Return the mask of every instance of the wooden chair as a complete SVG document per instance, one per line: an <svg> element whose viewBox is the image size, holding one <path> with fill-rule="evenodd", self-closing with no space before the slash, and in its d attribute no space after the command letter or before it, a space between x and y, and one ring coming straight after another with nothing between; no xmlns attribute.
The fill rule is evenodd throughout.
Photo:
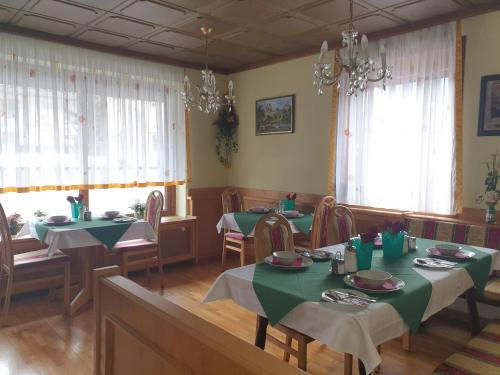
<svg viewBox="0 0 500 375"><path fill-rule="evenodd" d="M261 262L275 251L294 251L294 243L293 234L290 225L285 217L276 213L271 213L263 216L256 224L255 231L254 247L256 262ZM308 336L281 324L277 324L273 327L286 335L285 342L284 342L266 332L265 338L285 351L282 359L288 363L291 355L297 358L299 368L305 370L307 366L307 344L315 340ZM266 319L259 316L257 318L257 332L259 332L259 328ZM294 338L299 345L296 351L292 346L292 341Z"/></svg>
<svg viewBox="0 0 500 375"><path fill-rule="evenodd" d="M328 240L328 244L337 244L346 242L352 237L358 234L354 215L351 210L347 207L342 205L337 205L332 209L331 216L331 225L333 229L330 234Z"/></svg>
<svg viewBox="0 0 500 375"><path fill-rule="evenodd" d="M226 267L227 257L227 250L240 252L240 261L241 267L245 265L246 250L247 250L249 243L249 239L247 238L241 233L228 230L224 230L222 257L222 270L224 271ZM226 188L222 194L222 206L224 214L244 211L243 201L237 189L233 188Z"/></svg>
<svg viewBox="0 0 500 375"><path fill-rule="evenodd" d="M331 241L333 240L331 221L332 216L332 212L337 203L334 197L330 196L325 196L320 201L315 209L310 239L310 248L315 249L327 246L333 244Z"/></svg>
<svg viewBox="0 0 500 375"><path fill-rule="evenodd" d="M113 249L120 255L121 270L124 277L127 277L131 267L138 266L145 266L147 273L149 279L150 275L150 267L156 264L161 278L161 287L164 288L163 271L160 259L159 232L159 226L161 219L161 215L164 205L164 199L163 195L160 191L156 190L150 193L147 199L144 217L147 222L152 226L157 236L158 241L155 242L141 239L137 240L122 241L117 243Z"/></svg>
<svg viewBox="0 0 500 375"><path fill-rule="evenodd" d="M47 249L38 250L14 255L12 251L12 246L11 237L6 216L2 206L0 203L0 294L2 290L2 280L6 278L6 284L3 288L4 294L3 310L0 316L0 326L3 325L8 315L12 293L18 288L21 290L23 285L28 283L32 286L40 285L40 290L57 284L64 286L63 300L65 314L69 312L70 294L70 257L58 250L50 257ZM26 281L14 282L14 276L18 277L27 274L33 275ZM53 271L59 271L56 275Z"/></svg>

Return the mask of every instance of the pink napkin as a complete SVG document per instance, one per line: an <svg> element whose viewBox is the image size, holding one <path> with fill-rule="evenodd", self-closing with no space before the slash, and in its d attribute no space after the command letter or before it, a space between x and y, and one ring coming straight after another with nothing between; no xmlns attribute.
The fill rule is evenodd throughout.
<svg viewBox="0 0 500 375"><path fill-rule="evenodd" d="M428 249L432 255L439 256L444 256L439 249L435 248ZM458 251L453 257L457 258L461 258L463 259L467 258L467 255L461 251Z"/></svg>
<svg viewBox="0 0 500 375"><path fill-rule="evenodd" d="M392 280L388 280L383 284L379 287L375 288L366 285L359 277L355 276L354 277L354 282L356 285L358 287L366 289L379 290L391 290L396 288L396 286L393 282Z"/></svg>
<svg viewBox="0 0 500 375"><path fill-rule="evenodd" d="M278 265L294 267L298 267L302 266L303 262L302 258L300 257L295 260L291 265L285 264L275 257L274 258L273 256L272 263Z"/></svg>

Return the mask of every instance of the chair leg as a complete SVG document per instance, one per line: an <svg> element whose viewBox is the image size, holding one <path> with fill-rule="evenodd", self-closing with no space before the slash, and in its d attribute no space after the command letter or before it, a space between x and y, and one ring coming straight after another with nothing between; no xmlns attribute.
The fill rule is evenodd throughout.
<svg viewBox="0 0 500 375"><path fill-rule="evenodd" d="M7 276L7 282L5 292L5 296L3 310L2 314L0 317L0 327L4 325L6 319L8 314L11 300L12 289L13 279L13 273L9 272Z"/></svg>
<svg viewBox="0 0 500 375"><path fill-rule="evenodd" d="M285 345L289 348L293 347L292 346L292 337L287 335L285 339ZM285 362L289 362L290 358L290 352L286 350L284 352L283 359Z"/></svg>
<svg viewBox="0 0 500 375"><path fill-rule="evenodd" d="M381 365L379 365L374 369L373 374L376 375L377 375L381 373ZM378 345L377 348L377 350L380 356L382 349L381 345ZM409 330L408 333L408 338L409 336ZM405 336L406 335L403 335L403 339Z"/></svg>
<svg viewBox="0 0 500 375"><path fill-rule="evenodd" d="M471 332L472 336L473 336L477 335L480 331L480 320L478 312L476 300L475 295L475 291L473 287L466 292L466 296L469 314L471 326Z"/></svg>
<svg viewBox="0 0 500 375"><path fill-rule="evenodd" d="M267 333L268 319L263 317L257 314L256 331L255 346L256 346L263 350L265 349L266 339Z"/></svg>
<svg viewBox="0 0 500 375"><path fill-rule="evenodd" d="M127 257L126 253L123 253L121 257L121 272L122 276L128 278L128 255Z"/></svg>
<svg viewBox="0 0 500 375"><path fill-rule="evenodd" d="M298 368L303 369L301 370L307 371L307 344L305 336L300 335L298 339Z"/></svg>
<svg viewBox="0 0 500 375"><path fill-rule="evenodd" d="M67 262L64 267L64 283L63 298L63 302L64 310L65 314L69 314L70 300L70 264L71 263Z"/></svg>
<svg viewBox="0 0 500 375"><path fill-rule="evenodd" d="M352 367L353 358L352 354L346 353L344 353L344 375L352 375L352 373L353 365Z"/></svg>
<svg viewBox="0 0 500 375"><path fill-rule="evenodd" d="M411 335L410 331L406 331L401 337L402 341L402 346L404 350L410 352L411 350Z"/></svg>
<svg viewBox="0 0 500 375"><path fill-rule="evenodd" d="M158 269L160 277L161 289L163 290L165 288L164 281L164 276L163 267L162 263L158 257Z"/></svg>

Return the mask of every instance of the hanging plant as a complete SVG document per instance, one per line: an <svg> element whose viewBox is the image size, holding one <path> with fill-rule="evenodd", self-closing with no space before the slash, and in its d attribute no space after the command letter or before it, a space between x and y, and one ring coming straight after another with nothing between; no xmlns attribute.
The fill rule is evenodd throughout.
<svg viewBox="0 0 500 375"><path fill-rule="evenodd" d="M219 112L218 117L214 124L217 128L216 137L216 151L219 161L227 168L231 168L232 155L238 151L238 144L236 140L236 131L239 124L238 117L233 106L230 108L226 105L221 108Z"/></svg>

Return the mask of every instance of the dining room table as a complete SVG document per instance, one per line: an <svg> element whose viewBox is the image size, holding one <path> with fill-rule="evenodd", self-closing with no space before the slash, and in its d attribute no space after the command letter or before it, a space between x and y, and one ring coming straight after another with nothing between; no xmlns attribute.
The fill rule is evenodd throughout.
<svg viewBox="0 0 500 375"><path fill-rule="evenodd" d="M92 281L90 259L90 249L97 246L104 251L111 251L117 242L141 239L155 241L156 235L152 227L147 221L134 219L126 220L120 219L116 220L100 218L94 218L88 221L74 219L61 224L48 223L42 220L27 221L18 233L17 238L33 237L48 245L48 256L53 255L56 250L77 249L81 268L80 277L80 290L70 303L69 312L71 316L75 315L81 307L88 303L92 298Z"/></svg>
<svg viewBox="0 0 500 375"><path fill-rule="evenodd" d="M246 237L253 236L256 224L261 217L265 215L264 213L253 212L249 211L245 211L239 212L224 213L215 227L220 234L223 229L241 233ZM301 233L307 237L310 233L313 220L313 215L309 213L299 213L299 216L285 216L290 225L292 231L295 235Z"/></svg>
<svg viewBox="0 0 500 375"><path fill-rule="evenodd" d="M257 314L260 319L265 319L267 324L259 324L259 329L264 328L264 332L257 332L256 345L263 348L265 343L265 330L268 322L272 325L279 323L293 329L325 344L337 352L350 354L360 360L362 372L370 373L382 362L377 347L381 344L401 336L407 332L417 332L421 324L435 314L454 303L464 293L483 288L492 272L500 270L500 260L499 251L483 247L460 245L463 249L474 253L472 258L458 262L451 268L426 268L415 265L415 259L429 256L427 250L443 242L417 238L417 249L397 258L383 257L383 250L374 250L371 268L389 272L405 285L401 289L383 293L379 291L366 292L368 297L376 298L376 302L362 305L327 302L322 299L322 292L331 289L359 293L352 284L346 283L346 276L330 273L330 262L315 262L310 266L300 270L285 270L264 262L227 270L218 277L207 293L202 302L207 303L218 300L231 299L237 304ZM346 245L340 244L318 249L335 254L343 254Z"/></svg>

